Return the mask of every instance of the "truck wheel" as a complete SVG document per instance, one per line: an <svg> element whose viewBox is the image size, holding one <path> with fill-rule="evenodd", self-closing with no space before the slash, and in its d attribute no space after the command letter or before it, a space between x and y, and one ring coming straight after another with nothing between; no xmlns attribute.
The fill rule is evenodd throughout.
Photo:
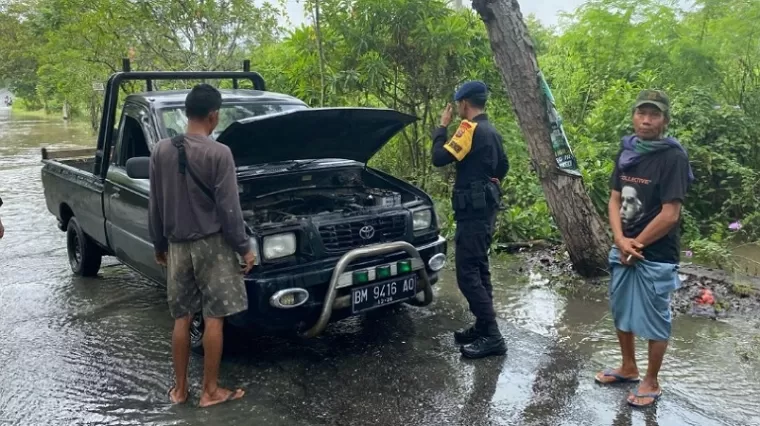
<svg viewBox="0 0 760 426"><path fill-rule="evenodd" d="M199 355L204 356L203 343L204 323L203 318L201 313L196 313L193 317L190 328L190 339L191 351Z"/></svg>
<svg viewBox="0 0 760 426"><path fill-rule="evenodd" d="M197 313L193 315L190 328L190 344L192 352L200 356L204 356L203 342L204 330L204 321L201 313ZM240 348L237 344L241 342L238 340L247 337L241 330L230 325L226 320L223 327L223 353L239 352Z"/></svg>
<svg viewBox="0 0 760 426"><path fill-rule="evenodd" d="M102 259L102 254L100 250L90 238L83 232L76 219L73 217L68 221L67 232L67 248L70 267L75 274L86 277L92 277L96 276L100 268Z"/></svg>

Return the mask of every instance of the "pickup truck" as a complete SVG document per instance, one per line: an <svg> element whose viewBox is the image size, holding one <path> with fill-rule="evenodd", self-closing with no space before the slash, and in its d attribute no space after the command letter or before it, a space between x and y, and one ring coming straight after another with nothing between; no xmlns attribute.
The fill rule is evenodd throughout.
<svg viewBox="0 0 760 426"><path fill-rule="evenodd" d="M403 302L425 307L433 301L432 288L446 262L447 242L440 236L437 216L430 196L411 184L368 166L367 161L416 117L388 109L362 108L311 108L295 97L266 91L260 74L250 71L246 60L243 72L132 72L125 60L125 70L113 74L105 87L105 101L95 150L42 151L42 181L48 210L57 218L60 230L65 232L70 267L77 276L97 276L103 256L112 256L151 280L165 286L167 270L156 263L148 226L148 167L150 152L158 141L185 131L184 100L189 90L153 90L154 80L233 79L233 89L220 89L223 98L219 125L212 137L231 148L236 164L243 220L257 254L257 265L245 278L249 302L248 310L228 318L226 324L236 328L252 328L269 332L295 332L306 337L321 335L328 323ZM145 81L147 91L126 95L122 106L117 102L122 82ZM193 319L191 345L196 352L202 351L203 320L199 312ZM239 89L239 81L251 81L253 89ZM114 122L120 105L121 115L117 127Z"/></svg>

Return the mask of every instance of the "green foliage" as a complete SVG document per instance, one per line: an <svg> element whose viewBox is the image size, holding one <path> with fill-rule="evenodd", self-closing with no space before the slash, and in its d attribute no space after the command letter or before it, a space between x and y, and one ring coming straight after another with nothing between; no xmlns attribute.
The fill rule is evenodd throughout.
<svg viewBox="0 0 760 426"><path fill-rule="evenodd" d="M29 25L21 21L21 12L24 8L23 4L11 4L4 6L0 4L0 47L0 87L7 86L18 96L29 98L34 97L38 63L33 50L28 48L35 45L34 35L29 32ZM40 105L31 105L38 109Z"/></svg>
<svg viewBox="0 0 760 426"><path fill-rule="evenodd" d="M482 21L471 10L452 10L444 0L308 0L304 3L313 20L318 2L320 13L321 56L315 28L307 24L286 33L277 23L281 13L269 3L259 7L246 0L191 1L187 0L11 0L0 7L0 80L8 83L28 107L57 111L67 103L74 113L89 114L96 125L102 96L92 90L92 82L103 82L118 66L122 57L132 56L134 69L237 69L243 57L252 59L252 67L264 75L270 89L294 95L313 105L347 105L389 107L420 117L373 158L372 165L413 182L435 196L447 236L454 230L449 200L453 168L432 169L430 158L430 135L458 83L475 78L487 81L493 92L487 112L503 135L512 170L503 184L507 209L498 216L498 241L523 241L558 237L524 142L491 55L490 44ZM691 10L679 10L672 0L592 0L563 18L558 28L547 28L533 17L526 17L540 65L553 90L588 191L599 213L606 216L612 163L621 137L631 131L630 107L639 89L660 88L669 92L674 107L669 132L685 144L697 179L683 208L683 244L700 259L722 265L731 263L722 243L729 239L760 239L760 101L760 2L741 0L698 0ZM743 226L739 232L729 230L728 224L739 220Z"/></svg>
<svg viewBox="0 0 760 426"><path fill-rule="evenodd" d="M700 226L701 234L720 232L724 236L729 232L727 224L740 219L755 218L760 208L760 130L757 126L757 119L749 116L739 108L720 103L701 90L689 90L679 94L674 100L673 132L689 150L691 163L697 179L691 190L696 196L690 198L688 206L691 214ZM744 227L749 238L760 238L760 228ZM722 225L713 231L714 224Z"/></svg>
<svg viewBox="0 0 760 426"><path fill-rule="evenodd" d="M732 292L742 297L748 297L754 295L756 291L752 284L742 281L737 281L732 284L731 289Z"/></svg>
<svg viewBox="0 0 760 426"><path fill-rule="evenodd" d="M716 242L705 239L695 239L690 242L689 246L694 254L694 260L702 264L711 265L715 266L721 269L731 270L733 265L731 258L731 252L724 246Z"/></svg>
<svg viewBox="0 0 760 426"><path fill-rule="evenodd" d="M8 80L12 89L31 107L39 106L48 111L59 111L64 104L71 105L73 113L100 111L103 94L93 91L93 83L104 83L110 74L120 69L122 58L129 57L135 70L146 69L177 70L196 69L200 70L239 69L249 50L277 41L281 31L277 24L278 11L268 4L258 7L246 0L223 0L204 2L185 0L164 1L152 0L18 0L9 2L7 13L0 15L0 30L13 36L0 40L0 80ZM125 91L136 91L139 87L126 87Z"/></svg>

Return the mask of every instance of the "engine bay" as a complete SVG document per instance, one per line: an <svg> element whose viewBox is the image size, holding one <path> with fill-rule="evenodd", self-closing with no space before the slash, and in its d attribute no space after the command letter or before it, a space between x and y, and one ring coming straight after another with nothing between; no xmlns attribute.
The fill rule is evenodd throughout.
<svg viewBox="0 0 760 426"><path fill-rule="evenodd" d="M288 196L270 197L262 202L253 204L245 203L243 212L245 221L257 226L303 219L303 218L329 214L340 213L347 215L356 214L375 209L381 209L401 206L401 199L400 194L395 192L370 188L364 188L345 193L344 190L327 192L323 190L306 189L292 193Z"/></svg>
<svg viewBox="0 0 760 426"><path fill-rule="evenodd" d="M328 176L302 175L297 182L278 181L280 188L272 187L266 188L266 185L243 184L241 188L241 203L243 210L244 220L252 226L269 226L285 222L297 221L317 216L337 214L348 216L403 207L404 202L415 201L419 198L411 194L405 194L391 189L379 188L375 185L369 185L362 180L361 172L351 171L339 173L332 171Z"/></svg>

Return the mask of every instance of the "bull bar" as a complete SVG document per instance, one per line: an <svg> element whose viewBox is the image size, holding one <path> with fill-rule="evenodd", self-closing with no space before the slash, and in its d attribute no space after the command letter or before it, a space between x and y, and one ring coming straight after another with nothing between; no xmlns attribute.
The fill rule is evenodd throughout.
<svg viewBox="0 0 760 426"><path fill-rule="evenodd" d="M406 252L409 256L422 262L423 266L419 269L420 277L418 285L422 287L410 300L416 300L416 305L423 306L430 304L433 300L432 288L428 274L420 253L414 246L407 242L401 241L397 242L383 243L354 249L344 254L338 261L332 275L319 318L313 326L300 335L309 338L315 337L322 333L328 324L332 313L336 309L348 308L351 304L351 294L336 298L339 279L352 261L362 258L383 255L400 251ZM418 299L420 293L423 293L423 301Z"/></svg>

